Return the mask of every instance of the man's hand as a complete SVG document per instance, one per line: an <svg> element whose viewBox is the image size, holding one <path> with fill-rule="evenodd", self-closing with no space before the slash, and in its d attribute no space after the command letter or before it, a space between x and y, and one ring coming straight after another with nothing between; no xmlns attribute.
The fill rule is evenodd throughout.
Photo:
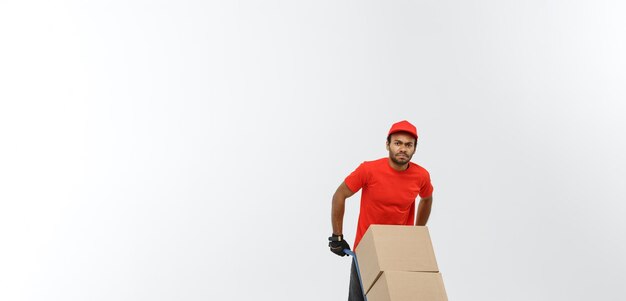
<svg viewBox="0 0 626 301"><path fill-rule="evenodd" d="M339 256L344 256L347 254L342 250L346 249L350 250L350 247L348 243L344 240L343 235L339 234L341 235L331 234L333 235L327 239L329 239L329 243L330 251L338 255Z"/></svg>

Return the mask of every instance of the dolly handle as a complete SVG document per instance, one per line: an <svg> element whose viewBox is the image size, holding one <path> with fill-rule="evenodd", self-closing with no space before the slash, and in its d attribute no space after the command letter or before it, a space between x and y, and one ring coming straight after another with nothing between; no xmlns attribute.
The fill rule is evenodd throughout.
<svg viewBox="0 0 626 301"><path fill-rule="evenodd" d="M364 301L367 301L366 293L364 288L363 285L361 277L360 270L358 263L357 257L355 253L349 249L344 249L343 252L348 255L352 257L356 268L360 286L362 290Z"/></svg>

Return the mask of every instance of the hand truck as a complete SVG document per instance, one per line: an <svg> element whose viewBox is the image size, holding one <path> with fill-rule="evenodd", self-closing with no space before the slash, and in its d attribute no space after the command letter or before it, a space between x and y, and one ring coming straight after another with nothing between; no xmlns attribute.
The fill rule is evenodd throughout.
<svg viewBox="0 0 626 301"><path fill-rule="evenodd" d="M355 253L349 249L343 249L344 253L350 256L352 256L357 272L359 283L361 287L363 295L364 301L367 301L366 293L364 288L363 285L360 272L360 268L359 267L357 258Z"/></svg>

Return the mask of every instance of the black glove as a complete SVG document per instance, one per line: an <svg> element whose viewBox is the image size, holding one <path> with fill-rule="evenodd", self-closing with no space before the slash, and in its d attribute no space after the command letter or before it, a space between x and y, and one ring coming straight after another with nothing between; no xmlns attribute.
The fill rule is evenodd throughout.
<svg viewBox="0 0 626 301"><path fill-rule="evenodd" d="M333 235L327 239L329 239L329 243L330 251L338 255L344 257L342 256L348 255L342 250L346 249L350 250L350 247L348 243L344 240L343 235L341 235L331 234Z"/></svg>

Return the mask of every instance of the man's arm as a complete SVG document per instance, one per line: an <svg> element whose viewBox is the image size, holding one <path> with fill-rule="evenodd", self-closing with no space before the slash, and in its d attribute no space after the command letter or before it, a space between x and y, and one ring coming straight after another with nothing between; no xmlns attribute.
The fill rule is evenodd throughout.
<svg viewBox="0 0 626 301"><path fill-rule="evenodd" d="M416 226L425 226L428 220L431 210L433 197L431 196L429 197L420 199L416 221Z"/></svg>
<svg viewBox="0 0 626 301"><path fill-rule="evenodd" d="M333 196L332 200L331 219L333 234L339 235L343 235L343 220L345 208L345 200L354 194L343 181L337 189Z"/></svg>

